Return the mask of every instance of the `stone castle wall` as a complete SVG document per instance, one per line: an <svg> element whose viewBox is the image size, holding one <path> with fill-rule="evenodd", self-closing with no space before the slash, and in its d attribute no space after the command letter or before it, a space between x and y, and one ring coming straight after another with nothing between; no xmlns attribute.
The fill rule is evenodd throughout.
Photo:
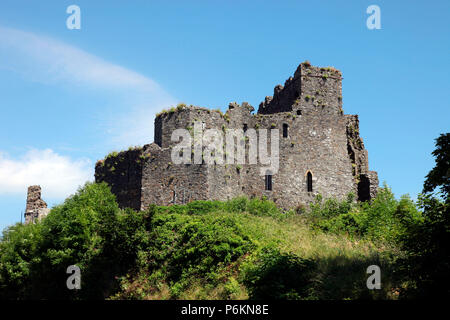
<svg viewBox="0 0 450 320"><path fill-rule="evenodd" d="M173 164L171 157L171 148L166 148L162 149L156 144L147 145L146 152L147 160L144 165L143 172L142 186L141 209L146 209L151 203L168 205L171 204L183 204L195 200L209 199L208 189L207 170L205 165L197 164Z"/></svg>
<svg viewBox="0 0 450 320"><path fill-rule="evenodd" d="M37 185L32 186L28 187L26 207L25 214L25 224L33 223L40 219L44 217L49 213L50 209L47 208L47 203L41 199L41 187Z"/></svg>
<svg viewBox="0 0 450 320"><path fill-rule="evenodd" d="M368 200L375 196L378 184L377 173L369 170L367 152L359 135L359 121L357 115L344 115L342 107L342 74L334 68L318 68L303 62L297 69L294 75L286 81L284 86L276 85L273 97L268 97L261 103L257 114L252 114L254 108L248 104L230 103L229 108L225 114L215 110L182 105L157 115L155 122L155 142L138 150L121 153L115 157L110 157L96 165L96 180L109 182L121 206L144 209L152 203L163 205L186 203L193 200L206 199L226 200L241 195L252 197L266 196L276 202L280 207L288 208L311 202L319 192L326 198L334 197L342 200L350 192L354 192L360 200ZM245 164L173 164L171 157L172 147L179 142L171 141L172 131L183 128L192 132L196 121L201 122L203 129L215 128L224 133L231 129L257 130L264 129L280 129L280 148L279 171L272 176L272 190L265 190L265 176L260 174L261 164L249 165L247 156ZM307 191L307 173L312 175L313 192ZM244 138L236 143L243 143L248 151L248 141ZM283 138L283 129L286 125L288 136ZM111 165L116 170L110 171ZM268 138L270 146L270 132Z"/></svg>

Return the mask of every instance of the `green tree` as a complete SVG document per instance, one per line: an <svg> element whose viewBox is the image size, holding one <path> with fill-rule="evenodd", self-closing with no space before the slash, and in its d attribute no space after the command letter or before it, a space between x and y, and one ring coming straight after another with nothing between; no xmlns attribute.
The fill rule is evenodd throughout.
<svg viewBox="0 0 450 320"><path fill-rule="evenodd" d="M410 284L404 296L418 298L448 298L450 294L448 279L450 268L450 256L449 252L450 236L450 212L449 208L450 202L449 196L450 188L449 179L450 165L450 136L447 132L436 139L436 148L432 153L436 159L436 165L427 176L424 185L424 194L419 196L419 205L423 210L423 223L410 223L406 222L406 226L409 231L405 236L401 238L402 249L407 252L407 258L401 261L400 270ZM435 196L434 192L436 188L440 189L441 198Z"/></svg>
<svg viewBox="0 0 450 320"><path fill-rule="evenodd" d="M429 193L433 192L438 187L443 194L444 200L449 201L450 187L450 132L445 134L441 134L436 140L436 149L431 153L435 158L436 164L434 168L429 172L424 183L424 193Z"/></svg>

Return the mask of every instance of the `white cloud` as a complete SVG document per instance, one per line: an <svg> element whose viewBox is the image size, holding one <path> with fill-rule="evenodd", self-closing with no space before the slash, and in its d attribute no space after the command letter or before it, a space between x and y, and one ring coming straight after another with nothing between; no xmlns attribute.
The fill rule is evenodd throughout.
<svg viewBox="0 0 450 320"><path fill-rule="evenodd" d="M26 192L28 186L36 184L42 186L43 198L58 198L62 199L74 193L78 188L86 182L93 180L93 166L89 160L85 159L72 160L68 157L60 155L49 149L42 150L32 149L18 159L13 159L9 157L4 153L0 153L0 194L6 195L19 194Z"/></svg>
<svg viewBox="0 0 450 320"><path fill-rule="evenodd" d="M99 126L106 125L106 130L112 133L110 144L120 144L116 147L122 147L135 144L149 143L153 135L153 118L155 113L176 103L176 99L169 94L155 81L136 72L104 60L83 50L48 37L29 32L0 26L0 68L9 70L20 74L28 80L39 82L51 85L63 85L85 89L95 89L99 96L105 94L105 100L114 101L115 105L113 109L117 112L110 115L105 124L99 123ZM106 95L102 90L107 90Z"/></svg>
<svg viewBox="0 0 450 320"><path fill-rule="evenodd" d="M86 85L114 89L131 89L148 94L154 94L158 99L170 97L155 81L133 71L108 62L73 46L55 40L45 36L10 28L0 27L0 48L2 48L4 59L0 60L0 66L34 77L31 79L47 83L64 81L71 84Z"/></svg>

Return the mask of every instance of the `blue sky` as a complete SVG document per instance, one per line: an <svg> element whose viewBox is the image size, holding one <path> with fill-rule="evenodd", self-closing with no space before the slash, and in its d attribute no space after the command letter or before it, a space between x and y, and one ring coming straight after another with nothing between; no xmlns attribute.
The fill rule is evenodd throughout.
<svg viewBox="0 0 450 320"><path fill-rule="evenodd" d="M92 180L95 161L112 151L153 141L153 118L155 113L178 102L225 109L230 101L247 101L256 108L266 95L272 95L274 86L291 76L300 62L307 60L317 66L334 66L343 72L343 98L345 114L359 114L361 135L368 150L370 169L378 171L381 182L386 181L397 196L408 193L414 198L421 190L424 177L433 166L434 137L449 130L450 27L448 21L450 1L193 1L43 1L2 0L0 6L0 229L19 220L25 205L26 185L39 184L43 187L43 198L51 205L58 204L87 180ZM73 3L81 7L81 30L68 30L66 8ZM381 30L368 30L366 8L373 3L381 8Z"/></svg>

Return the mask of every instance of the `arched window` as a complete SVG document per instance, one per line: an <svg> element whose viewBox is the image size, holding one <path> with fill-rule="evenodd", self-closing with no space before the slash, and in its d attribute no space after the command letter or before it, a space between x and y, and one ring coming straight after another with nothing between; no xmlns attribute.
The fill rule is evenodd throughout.
<svg viewBox="0 0 450 320"><path fill-rule="evenodd" d="M283 137L286 138L288 137L288 124L284 123L283 126Z"/></svg>
<svg viewBox="0 0 450 320"><path fill-rule="evenodd" d="M243 131L246 132L248 128L248 125L245 123L243 127Z"/></svg>
<svg viewBox="0 0 450 320"><path fill-rule="evenodd" d="M307 191L309 192L313 192L313 185L312 176L311 172L308 172L307 175Z"/></svg>
<svg viewBox="0 0 450 320"><path fill-rule="evenodd" d="M265 190L271 191L272 189L272 175L268 173L270 173L271 172L267 172L267 174L265 176Z"/></svg>

